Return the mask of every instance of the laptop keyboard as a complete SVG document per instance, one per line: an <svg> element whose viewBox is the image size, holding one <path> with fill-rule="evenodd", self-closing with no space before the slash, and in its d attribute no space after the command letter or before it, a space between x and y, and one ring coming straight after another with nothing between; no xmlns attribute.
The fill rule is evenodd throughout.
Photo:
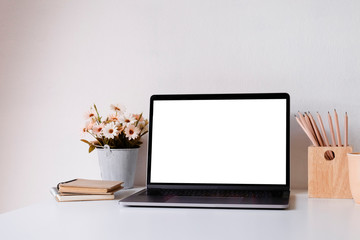
<svg viewBox="0 0 360 240"><path fill-rule="evenodd" d="M263 198L282 197L284 193L283 191L255 191L233 190L187 190L162 189L160 190L155 190L149 194L153 194L165 196L198 196L207 197L205 196L212 197L230 197L253 198Z"/></svg>

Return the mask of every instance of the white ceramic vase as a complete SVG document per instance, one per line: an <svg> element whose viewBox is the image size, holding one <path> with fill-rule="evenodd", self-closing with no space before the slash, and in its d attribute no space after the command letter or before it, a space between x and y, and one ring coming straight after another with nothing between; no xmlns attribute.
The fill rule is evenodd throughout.
<svg viewBox="0 0 360 240"><path fill-rule="evenodd" d="M97 149L101 176L103 180L121 181L125 182L123 183L124 189L128 189L133 187L134 183L136 167L136 163L137 161L139 148L117 149L112 149L107 145L105 145L104 149L99 148Z"/></svg>

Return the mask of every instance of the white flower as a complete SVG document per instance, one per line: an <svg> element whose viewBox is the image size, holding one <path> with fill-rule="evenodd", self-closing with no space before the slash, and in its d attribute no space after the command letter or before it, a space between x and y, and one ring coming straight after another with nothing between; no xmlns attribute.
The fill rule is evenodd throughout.
<svg viewBox="0 0 360 240"><path fill-rule="evenodd" d="M93 108L89 108L91 109L85 113L84 116L86 120L91 119L95 119L96 117L96 113L94 109Z"/></svg>
<svg viewBox="0 0 360 240"><path fill-rule="evenodd" d="M103 132L104 126L103 124L97 125L98 124L94 125L92 129L94 134L98 137L102 137L101 136Z"/></svg>
<svg viewBox="0 0 360 240"><path fill-rule="evenodd" d="M140 126L141 132L147 132L148 130L148 125L138 125L139 128Z"/></svg>
<svg viewBox="0 0 360 240"><path fill-rule="evenodd" d="M82 127L82 132L81 136L85 136L85 133L87 133L93 128L94 122L92 121L86 121L86 122L83 128Z"/></svg>
<svg viewBox="0 0 360 240"><path fill-rule="evenodd" d="M132 114L132 115L137 121L141 122L145 121L143 116L141 115L143 114Z"/></svg>
<svg viewBox="0 0 360 240"><path fill-rule="evenodd" d="M139 136L140 130L139 128L134 126L135 125L128 125L125 130L125 134L128 139L131 140L131 139L135 139Z"/></svg>
<svg viewBox="0 0 360 240"><path fill-rule="evenodd" d="M92 121L87 121L85 124L84 129L83 127L83 132L87 132L93 128L94 122Z"/></svg>
<svg viewBox="0 0 360 240"><path fill-rule="evenodd" d="M114 122L109 122L111 123L106 124L103 130L103 135L107 138L113 139L118 133L117 128Z"/></svg>
<svg viewBox="0 0 360 240"><path fill-rule="evenodd" d="M120 117L116 112L115 114L111 114L108 116L108 120L111 121L115 121L113 122L118 121L119 121Z"/></svg>
<svg viewBox="0 0 360 240"><path fill-rule="evenodd" d="M84 136L86 132L87 134L88 130L87 126L88 128L87 124L82 128L81 133L82 133L81 136Z"/></svg>
<svg viewBox="0 0 360 240"><path fill-rule="evenodd" d="M122 115L121 117L120 115L119 121L122 125L127 126L128 126L135 123L136 121L136 119L131 115Z"/></svg>
<svg viewBox="0 0 360 240"><path fill-rule="evenodd" d="M111 103L110 108L118 113L123 114L125 113L126 109L123 105L119 104L112 104Z"/></svg>
<svg viewBox="0 0 360 240"><path fill-rule="evenodd" d="M118 133L121 133L125 128L125 127L121 125L117 125L117 129Z"/></svg>

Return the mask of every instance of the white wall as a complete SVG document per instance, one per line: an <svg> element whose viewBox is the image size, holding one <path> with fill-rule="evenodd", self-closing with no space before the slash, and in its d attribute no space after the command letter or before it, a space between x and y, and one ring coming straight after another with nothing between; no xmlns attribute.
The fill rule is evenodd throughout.
<svg viewBox="0 0 360 240"><path fill-rule="evenodd" d="M91 104L96 103L103 112L112 103L124 103L131 112L143 112L148 116L149 96L156 93L217 93L240 92L269 92L286 91L292 95L291 110L293 114L298 110L324 113L335 108L341 113L348 111L350 119L350 142L359 152L360 138L356 137L360 130L360 108L359 104L360 70L360 2L356 0L292 0L191 0L65 1L34 0L24 1L0 0L0 124L1 128L0 149L0 213L38 202L48 197L48 189L60 181L77 177L100 178L96 153L88 155L87 146L79 141L84 113ZM307 147L310 143L292 118L291 125L291 179L293 187L307 187ZM146 150L144 146L141 150L137 172L137 185L145 182L145 168Z"/></svg>

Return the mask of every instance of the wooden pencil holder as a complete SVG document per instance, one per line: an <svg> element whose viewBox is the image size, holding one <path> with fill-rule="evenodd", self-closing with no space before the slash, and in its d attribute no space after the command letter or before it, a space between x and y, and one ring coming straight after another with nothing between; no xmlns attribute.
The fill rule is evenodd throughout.
<svg viewBox="0 0 360 240"><path fill-rule="evenodd" d="M316 147L312 146L308 148L308 195L312 198L352 198L349 183L349 179L347 153L352 152L352 147ZM335 156L332 160L328 160L329 156Z"/></svg>

